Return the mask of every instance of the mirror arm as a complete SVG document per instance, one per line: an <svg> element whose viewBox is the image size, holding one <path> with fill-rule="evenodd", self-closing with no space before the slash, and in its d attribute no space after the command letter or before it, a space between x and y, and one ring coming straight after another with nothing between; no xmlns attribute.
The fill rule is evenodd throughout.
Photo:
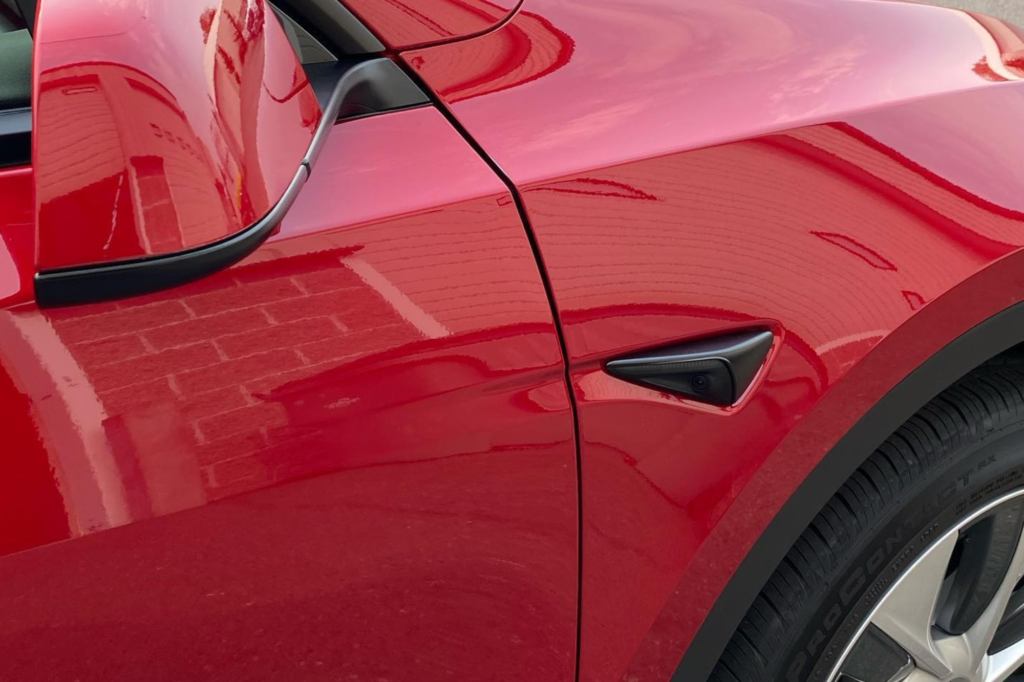
<svg viewBox="0 0 1024 682"><path fill-rule="evenodd" d="M306 154L280 200L255 224L223 240L173 254L142 258L100 265L57 269L39 272L35 277L36 303L42 307L67 306L116 299L158 291L194 281L235 264L256 250L281 222L307 180L344 104L356 93L370 84L385 66L382 61L394 66L387 58L364 61L347 70L338 80L328 101Z"/></svg>
<svg viewBox="0 0 1024 682"><path fill-rule="evenodd" d="M128 297L158 291L199 279L238 262L258 248L279 224L295 199L308 176L308 167L302 164L282 197L266 215L252 226L232 236L214 243L168 255L117 262L107 265L80 267L39 272L35 277L36 302L41 307L55 307L83 304Z"/></svg>

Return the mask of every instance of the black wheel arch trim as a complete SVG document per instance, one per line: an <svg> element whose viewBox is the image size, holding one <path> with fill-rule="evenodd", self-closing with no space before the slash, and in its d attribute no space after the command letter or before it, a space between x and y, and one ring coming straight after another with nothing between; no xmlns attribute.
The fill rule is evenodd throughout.
<svg viewBox="0 0 1024 682"><path fill-rule="evenodd" d="M220 241L175 253L101 264L40 271L34 277L36 302L41 307L68 306L122 298L163 290L196 280L233 265L255 251L277 227L291 207L315 166L320 153L343 107L353 97L369 97L374 107L363 107L373 113L424 105L430 101L391 60L381 57L358 62L339 73L331 94L324 105L322 118L293 178L276 204L255 224Z"/></svg>
<svg viewBox="0 0 1024 682"><path fill-rule="evenodd" d="M927 359L866 412L821 460L770 522L736 570L690 643L672 678L672 682L702 682L707 680L738 626L759 593L791 547L817 514L840 487L887 438L931 400L973 369L1024 341L1024 303L1017 303L971 328Z"/></svg>

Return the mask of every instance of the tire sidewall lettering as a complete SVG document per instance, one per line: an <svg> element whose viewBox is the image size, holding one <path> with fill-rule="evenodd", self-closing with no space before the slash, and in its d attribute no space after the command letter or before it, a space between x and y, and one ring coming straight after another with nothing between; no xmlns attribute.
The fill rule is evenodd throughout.
<svg viewBox="0 0 1024 682"><path fill-rule="evenodd" d="M832 587L820 602L810 623L818 624L798 636L779 669L785 682L824 682L876 603L923 551L958 521L997 496L1024 484L1024 433L1018 432L1007 435L999 440L1014 440L1020 447L1001 448L994 454L990 448L992 439L987 439L967 452L955 453L943 464L900 494L909 501L893 515L879 520L874 526L882 531L873 533L853 559L845 561Z"/></svg>

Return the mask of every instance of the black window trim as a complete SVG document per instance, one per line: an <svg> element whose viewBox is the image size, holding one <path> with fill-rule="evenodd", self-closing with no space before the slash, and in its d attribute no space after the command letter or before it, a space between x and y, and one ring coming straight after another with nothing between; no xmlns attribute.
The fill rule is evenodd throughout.
<svg viewBox="0 0 1024 682"><path fill-rule="evenodd" d="M31 161L31 144L32 122L31 108L26 107L7 110L0 110L0 169L30 165Z"/></svg>

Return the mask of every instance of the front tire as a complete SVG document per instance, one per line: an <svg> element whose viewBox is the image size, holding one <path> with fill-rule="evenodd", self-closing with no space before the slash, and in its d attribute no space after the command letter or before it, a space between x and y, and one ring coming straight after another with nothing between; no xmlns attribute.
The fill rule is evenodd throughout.
<svg viewBox="0 0 1024 682"><path fill-rule="evenodd" d="M797 541L757 597L712 673L712 682L949 682L995 682L1006 679L1024 660L1024 550L1024 365L1004 358L975 370L925 407L886 441L837 492Z"/></svg>

